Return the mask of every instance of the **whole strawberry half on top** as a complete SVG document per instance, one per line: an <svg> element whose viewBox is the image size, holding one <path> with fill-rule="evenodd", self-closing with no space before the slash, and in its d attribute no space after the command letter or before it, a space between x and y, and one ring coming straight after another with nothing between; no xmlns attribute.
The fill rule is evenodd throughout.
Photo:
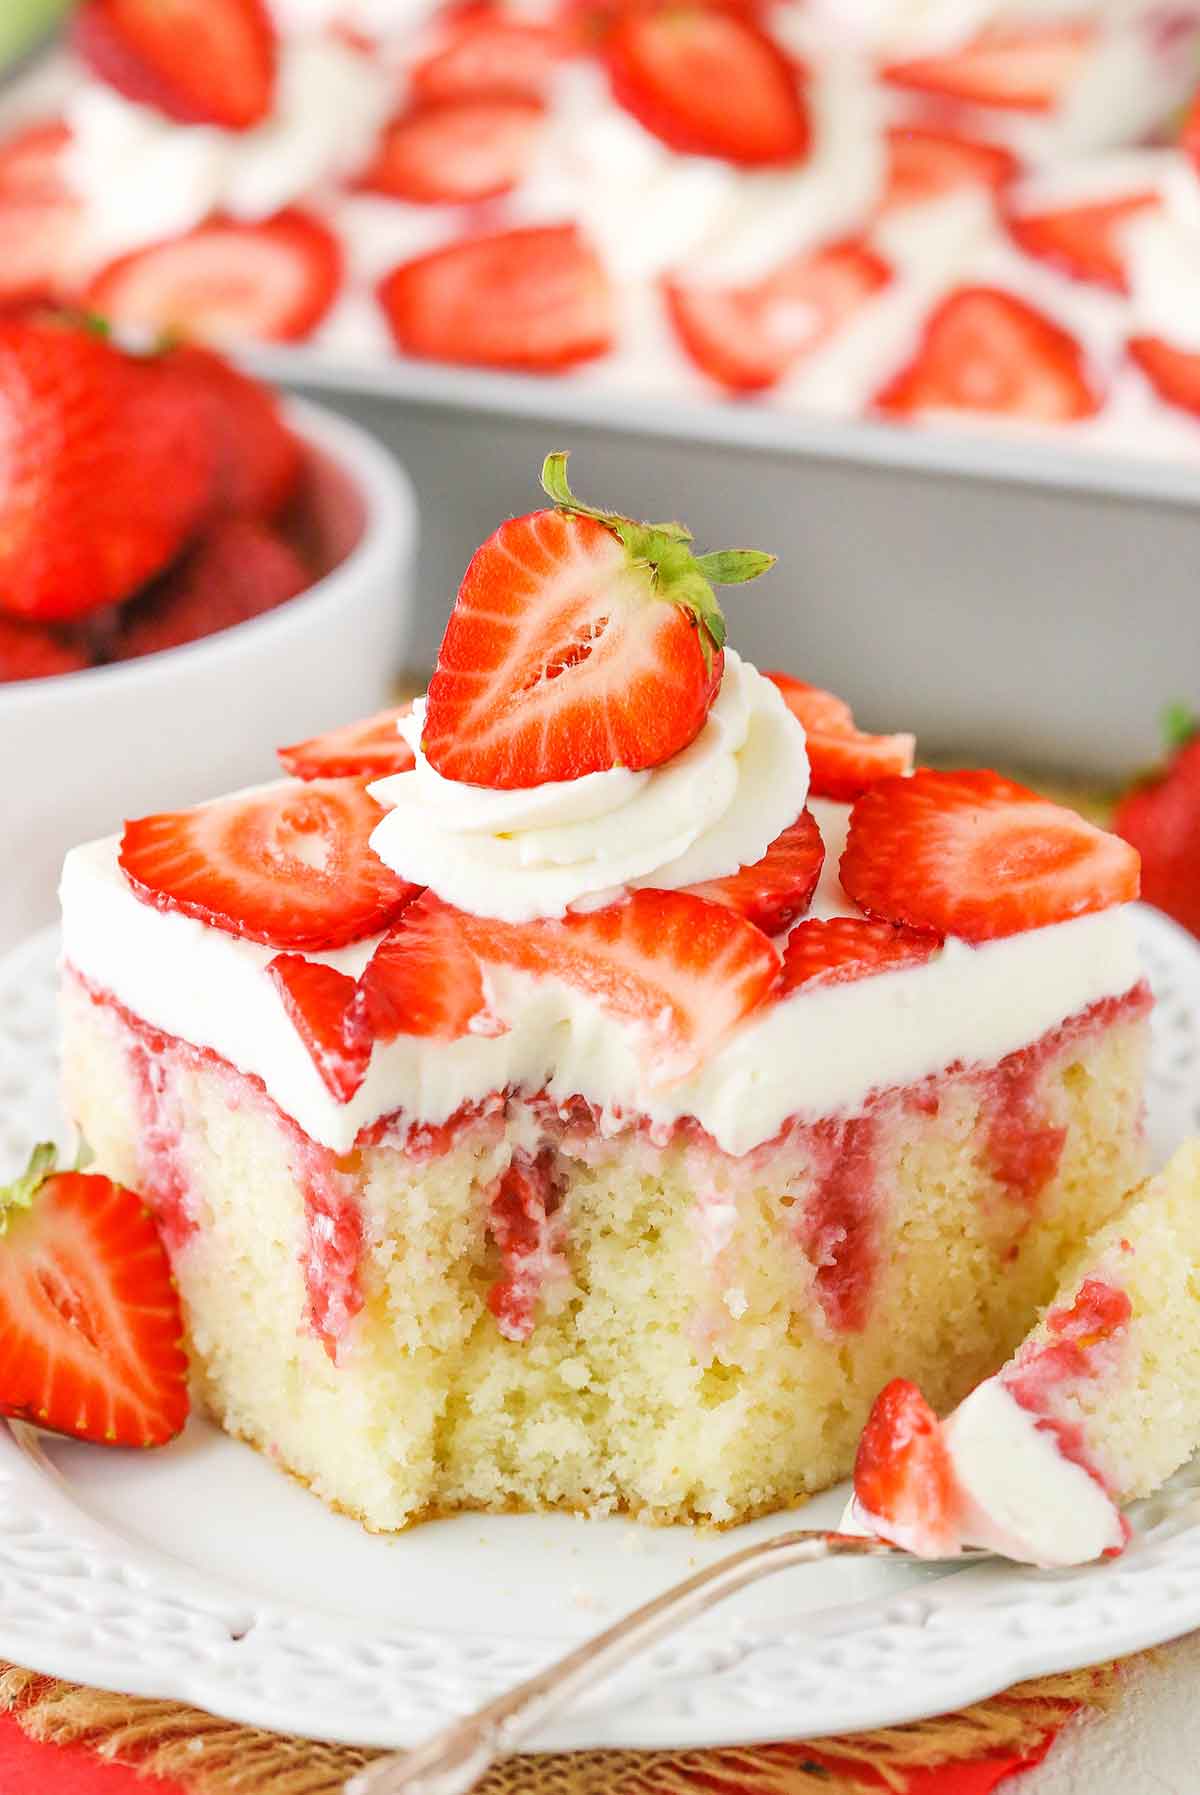
<svg viewBox="0 0 1200 1795"><path fill-rule="evenodd" d="M726 629L712 585L747 582L769 569L775 557L751 549L694 554L691 533L679 523L645 524L580 502L567 485L566 453L554 453L543 464L542 484L555 507L508 521L476 552L464 576L430 686L421 747L434 770L455 781L499 789L524 788L621 767L634 772L661 763L686 747L699 733L721 684Z"/></svg>
<svg viewBox="0 0 1200 1795"><path fill-rule="evenodd" d="M116 1446L147 1447L165 1444L181 1431L189 1414L188 1369L179 1296L155 1221L139 1196L105 1177L76 1170L58 1171L53 1146L36 1147L25 1174L0 1192L0 1413L70 1436Z"/></svg>

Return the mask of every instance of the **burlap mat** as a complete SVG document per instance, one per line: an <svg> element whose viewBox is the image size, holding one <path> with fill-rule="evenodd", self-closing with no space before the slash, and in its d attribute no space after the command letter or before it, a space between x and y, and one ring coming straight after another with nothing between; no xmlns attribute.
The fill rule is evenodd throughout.
<svg viewBox="0 0 1200 1795"><path fill-rule="evenodd" d="M881 1731L822 1740L812 1748L796 1744L708 1751L638 1753L598 1751L518 1757L501 1764L480 1786L481 1795L706 1795L859 1795L868 1786L905 1791L909 1772L1004 1753L1019 1756L1034 1751L1074 1710L1106 1708L1114 1700L1119 1666L1110 1665L1033 1681L953 1715ZM0 1666L0 1712L13 1714L29 1737L47 1743L83 1745L108 1759L178 1783L192 1795L338 1795L344 1782L375 1754L287 1738L223 1721L178 1703L135 1699L84 1689L9 1666Z"/></svg>

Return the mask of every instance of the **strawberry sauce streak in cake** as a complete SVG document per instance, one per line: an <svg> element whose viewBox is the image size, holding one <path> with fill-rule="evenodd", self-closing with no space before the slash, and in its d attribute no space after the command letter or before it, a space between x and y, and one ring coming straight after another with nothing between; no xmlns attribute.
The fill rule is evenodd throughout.
<svg viewBox="0 0 1200 1795"><path fill-rule="evenodd" d="M169 1251L173 1254L186 1245L197 1226L190 1213L188 1178L180 1143L179 1126L168 1097L166 1053L173 1044L169 1037L140 1025L129 1042L128 1055L140 1112L139 1172L143 1194L158 1219ZM122 1019L132 1025L136 1020L124 1012Z"/></svg>
<svg viewBox="0 0 1200 1795"><path fill-rule="evenodd" d="M526 1341L534 1331L537 1306L549 1282L565 1282L571 1274L562 1250L563 1228L558 1206L561 1192L554 1176L554 1152L546 1148L534 1158L518 1151L506 1171L498 1178L490 1196L488 1226L502 1259L504 1272L489 1292L488 1303L503 1337L515 1341Z"/></svg>
<svg viewBox="0 0 1200 1795"><path fill-rule="evenodd" d="M307 1239L302 1258L307 1296L306 1324L320 1339L330 1360L337 1364L338 1351L363 1304L360 1277L364 1241L362 1216L348 1183L339 1176L333 1154L306 1141L301 1149L304 1165Z"/></svg>
<svg viewBox="0 0 1200 1795"><path fill-rule="evenodd" d="M810 1153L814 1172L799 1229L800 1242L816 1271L816 1288L827 1322L835 1331L859 1331L867 1321L872 1287L878 1263L878 1195L876 1189L877 1117L871 1114L849 1119L828 1118L803 1129L799 1134Z"/></svg>

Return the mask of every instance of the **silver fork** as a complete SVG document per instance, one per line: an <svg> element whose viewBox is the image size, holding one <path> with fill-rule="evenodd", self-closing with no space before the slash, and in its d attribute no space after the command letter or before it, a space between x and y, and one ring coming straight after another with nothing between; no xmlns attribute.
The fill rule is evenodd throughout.
<svg viewBox="0 0 1200 1795"><path fill-rule="evenodd" d="M603 1680L636 1655L748 1584L784 1569L840 1556L911 1556L906 1552L875 1538L846 1535L829 1531L795 1530L742 1549L693 1574L630 1613L542 1671L468 1716L453 1722L416 1748L382 1758L345 1784L345 1795L465 1795L498 1759L519 1749L522 1742L590 1687ZM985 1558L988 1553L960 1553L953 1562Z"/></svg>

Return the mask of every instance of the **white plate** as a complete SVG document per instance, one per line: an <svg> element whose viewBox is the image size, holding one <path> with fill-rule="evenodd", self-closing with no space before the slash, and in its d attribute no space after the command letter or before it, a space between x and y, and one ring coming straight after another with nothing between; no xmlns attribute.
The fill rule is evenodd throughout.
<svg viewBox="0 0 1200 1795"><path fill-rule="evenodd" d="M536 1668L683 1573L730 1550L734 1536L559 1517L463 1517L381 1539L334 1515L252 1452L197 1420L179 1444L157 1455L114 1453L0 1429L0 1654L43 1672L138 1694L187 1700L226 1717L297 1734L379 1746L407 1744ZM807 1736L888 1725L956 1708L1021 1680L1144 1648L1200 1626L1200 1524L1180 1510L1200 1487L1199 1459L1160 1497L1138 1509L1134 1543L1119 1562L1051 1575L996 1564L945 1574L903 1564L842 1563L783 1574L745 1593L644 1659L536 1743L541 1746L687 1747ZM0 1175L7 1175L34 1138L54 1130L54 936L41 935L0 962ZM1149 1118L1156 1155L1200 1126L1200 953L1190 938L1148 911L1139 918L1158 1003ZM802 1524L826 1525L840 1514L844 1492L832 1492L804 1508ZM738 1544L796 1523L781 1515L738 1531Z"/></svg>

